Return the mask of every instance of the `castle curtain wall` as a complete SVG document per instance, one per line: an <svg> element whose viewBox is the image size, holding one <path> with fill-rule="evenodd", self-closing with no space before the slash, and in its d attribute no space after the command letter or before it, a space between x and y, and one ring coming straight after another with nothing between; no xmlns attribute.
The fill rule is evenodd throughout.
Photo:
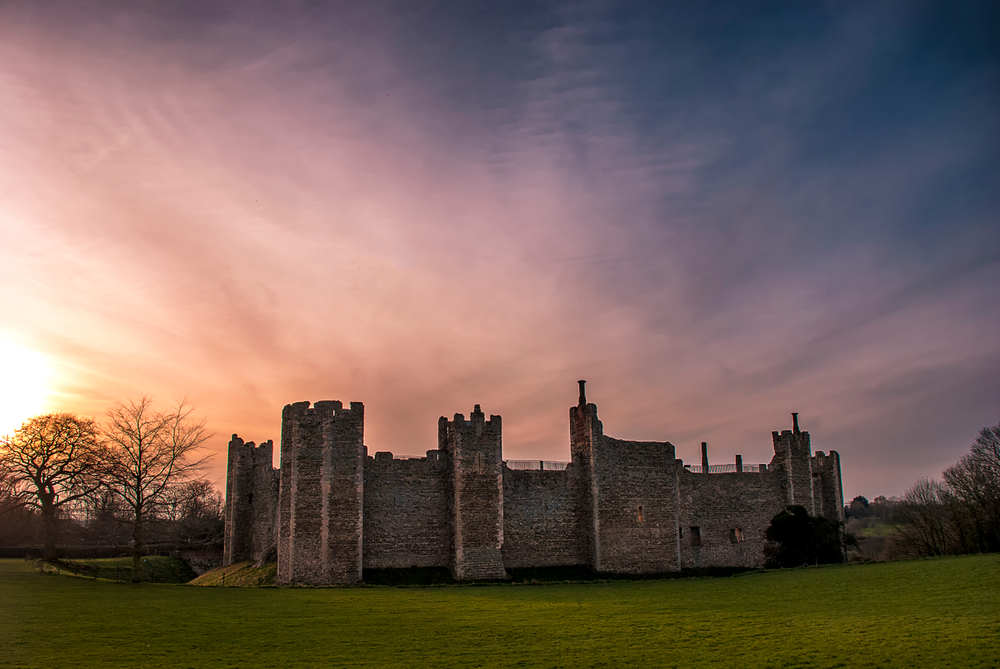
<svg viewBox="0 0 1000 669"><path fill-rule="evenodd" d="M581 507L579 487L582 482L572 464L568 469L560 471L530 470L514 470L504 467L504 542L502 552L504 565L508 568L518 568L586 565L586 557L579 540L577 519L584 511Z"/></svg>
<svg viewBox="0 0 1000 669"><path fill-rule="evenodd" d="M623 573L659 573L680 570L677 536L678 503L675 470L675 449L670 443L625 441L602 435L595 445L593 470L597 517L596 530L598 541L596 570L600 572Z"/></svg>
<svg viewBox="0 0 1000 669"><path fill-rule="evenodd" d="M392 453L380 452L367 459L365 467L364 489L363 567L372 568L451 567L451 491L449 465L445 452L428 450L426 459L393 459Z"/></svg>
<svg viewBox="0 0 1000 669"><path fill-rule="evenodd" d="M786 507L782 480L773 472L711 473L693 473L681 467L677 474L679 500L678 533L682 568L721 567L758 567L764 564L765 533L771 519Z"/></svg>

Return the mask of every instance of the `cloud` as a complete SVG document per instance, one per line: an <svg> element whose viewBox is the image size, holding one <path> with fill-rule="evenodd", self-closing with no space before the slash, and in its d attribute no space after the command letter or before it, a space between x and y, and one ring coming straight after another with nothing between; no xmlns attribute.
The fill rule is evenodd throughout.
<svg viewBox="0 0 1000 669"><path fill-rule="evenodd" d="M997 203L974 178L945 189L937 182L989 165L997 128L982 113L990 96L969 85L990 76L997 59L962 57L935 74L946 101L920 83L928 65L948 59L919 45L929 20L918 11L784 9L768 19L674 8L665 15L603 6L487 9L482 14L440 3L411 9L371 4L363 9L253 6L238 13L205 4L174 12L154 3L138 6L55 5L42 11L10 4L0 34L1 88L0 220L6 244L0 265L0 309L16 315L0 336L31 340L57 361L64 407L98 415L112 399L152 391L165 401L186 393L202 406L221 436L237 430L247 439L277 438L279 408L286 402L330 398L367 403L369 449L418 454L435 446L436 417L472 409L504 414L508 457L568 458L566 406L576 401L575 379L587 378L609 433L626 438L671 439L689 462L704 439L720 459L769 460L771 430L785 427L788 411L800 411L817 449L842 451L847 494L899 494L919 470L927 476L965 451L965 435L995 420L997 293ZM953 39L943 55L970 51ZM879 87L899 72L893 89Z"/></svg>

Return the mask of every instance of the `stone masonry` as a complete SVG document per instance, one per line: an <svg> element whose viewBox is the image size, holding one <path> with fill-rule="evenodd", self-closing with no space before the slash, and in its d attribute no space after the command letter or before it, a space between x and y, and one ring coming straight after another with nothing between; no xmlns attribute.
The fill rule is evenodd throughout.
<svg viewBox="0 0 1000 669"><path fill-rule="evenodd" d="M269 440L256 447L253 442L245 442L234 434L229 446L227 473L227 489L225 511L224 564L249 560L266 560L275 547L276 514L279 488L278 472L272 467L273 445Z"/></svg>
<svg viewBox="0 0 1000 669"><path fill-rule="evenodd" d="M360 583L365 569L447 567L457 580L506 578L506 569L557 566L586 566L600 573L664 573L684 568L758 566L764 563L765 532L770 519L788 505L800 504L813 514L844 520L839 454L811 453L809 433L800 431L795 413L791 430L772 433L774 455L768 464L744 465L739 454L732 465L710 465L704 442L701 465L684 465L669 442L625 441L606 436L595 405L586 401L584 381L580 382L578 404L570 409L570 463L522 463L503 461L501 416L486 417L477 404L468 420L461 414L439 419L438 447L419 458L398 459L386 451L368 455L363 439L364 405L353 401L346 410L339 400L287 405L282 414L281 469L271 467L272 442L256 447L234 435L229 448L226 513L225 564L277 555L279 581L313 584Z"/></svg>

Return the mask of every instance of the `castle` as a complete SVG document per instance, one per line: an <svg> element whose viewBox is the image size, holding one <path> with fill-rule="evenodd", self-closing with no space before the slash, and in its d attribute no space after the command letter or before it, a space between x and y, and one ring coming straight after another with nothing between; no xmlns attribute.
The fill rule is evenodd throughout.
<svg viewBox="0 0 1000 669"><path fill-rule="evenodd" d="M771 518L790 504L800 504L812 513L843 521L843 499L838 452L811 452L809 433L800 431L795 413L791 430L772 433L774 454L769 464L744 465L737 454L735 464L709 465L705 442L700 465L684 465L669 442L625 441L606 436L595 404L586 402L584 381L580 381L579 403L570 409L570 463L503 461L501 416L486 417L477 404L470 417L439 418L438 447L420 458L398 459L388 452L367 453L363 435L364 406L354 401L345 409L340 401L300 402L283 407L279 471L272 468L272 441L256 446L233 435L228 454L224 563L277 558L279 581L312 584L360 583L365 569L448 567L455 579L503 579L510 568L584 566L600 573L635 574L668 572L693 567L755 567L764 564L765 532Z"/></svg>

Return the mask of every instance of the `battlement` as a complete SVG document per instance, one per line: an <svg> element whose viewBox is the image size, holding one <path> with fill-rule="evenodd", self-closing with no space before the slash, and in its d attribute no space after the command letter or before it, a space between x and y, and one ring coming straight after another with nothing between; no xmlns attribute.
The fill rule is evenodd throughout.
<svg viewBox="0 0 1000 669"><path fill-rule="evenodd" d="M488 420L477 403L468 420L462 413L456 413L450 421L444 417L439 418L454 428L482 425L483 429L492 428L499 429L502 418L497 415L490 415Z"/></svg>
<svg viewBox="0 0 1000 669"><path fill-rule="evenodd" d="M273 467L273 440L264 441L257 445L253 441L245 442L237 434L233 434L229 446L230 450L235 451L234 456L239 459L246 458L251 462L253 467Z"/></svg>
<svg viewBox="0 0 1000 669"><path fill-rule="evenodd" d="M297 402L287 405L284 410L291 418L314 417L334 419L346 416L350 416L363 419L364 413L364 406L362 402L350 402L349 408L345 409L341 400L323 400L312 403L308 401Z"/></svg>

